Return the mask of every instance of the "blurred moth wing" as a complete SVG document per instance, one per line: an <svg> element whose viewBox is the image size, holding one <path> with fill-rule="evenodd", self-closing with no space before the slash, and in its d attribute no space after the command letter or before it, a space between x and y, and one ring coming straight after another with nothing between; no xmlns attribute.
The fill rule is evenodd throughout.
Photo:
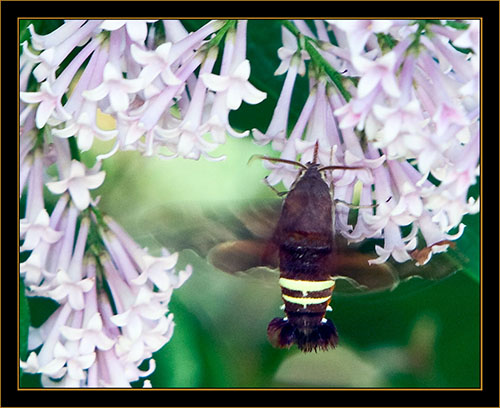
<svg viewBox="0 0 500 408"><path fill-rule="evenodd" d="M192 249L216 268L228 274L276 283L279 276L279 260L278 247L272 240L282 209L283 200L271 200L261 203L235 203L229 205L194 210L193 206L185 205L174 210L160 209L161 213L156 215L154 219L162 219L161 232L157 234L157 240L173 251ZM373 245L348 245L346 240L337 234L335 238L335 249L327 263L332 268L332 278L336 283L335 292L352 294L392 290L402 282L412 278L420 278L433 281L443 279L461 269L463 261L450 247L446 253L434 254L431 262L418 267L413 260L401 263L390 260L382 264L369 264L369 260L378 257L372 247L376 240L367 240Z"/></svg>
<svg viewBox="0 0 500 408"><path fill-rule="evenodd" d="M278 248L271 241L247 240L241 240L239 241L230 241L219 244L209 251L207 258L210 263L218 269L231 274L238 274L246 273L255 268L269 269L273 271L279 268Z"/></svg>
<svg viewBox="0 0 500 408"><path fill-rule="evenodd" d="M455 252L450 248L447 253L435 254L430 262L424 265L418 266L411 260L404 263L400 263L390 260L381 264L370 264L369 260L376 258L376 251L361 252L358 247L348 245L344 237L335 236L335 250L330 256L326 264L332 271L332 278L336 283L335 291L345 293L377 292L395 289L401 282L414 278L419 278L429 280L439 280L447 277L461 269L461 261ZM273 201L262 206L262 212L257 205L237 213L236 217L243 223L248 230L254 232L254 239L233 240L222 242L214 246L208 253L207 259L214 267L229 274L276 281L279 274L279 254L278 247L272 240L276 225L281 209L281 202Z"/></svg>

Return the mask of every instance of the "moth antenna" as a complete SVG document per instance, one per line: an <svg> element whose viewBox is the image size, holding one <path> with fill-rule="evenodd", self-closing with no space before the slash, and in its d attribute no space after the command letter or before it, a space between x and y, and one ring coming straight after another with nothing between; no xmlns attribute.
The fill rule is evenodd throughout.
<svg viewBox="0 0 500 408"><path fill-rule="evenodd" d="M319 168L318 167L318 171L331 170L347 170L364 169L364 167L354 166L355 167L336 165L330 165L326 166L323 166ZM314 152L314 159L313 163L317 163L318 152L319 148L319 143L317 140L315 145ZM333 146L330 153L330 162L333 161Z"/></svg>
<svg viewBox="0 0 500 408"><path fill-rule="evenodd" d="M365 169L365 167L361 167L357 166L354 167L337 165L330 165L332 166L327 166L321 167L318 169L319 171L332 170L350 170Z"/></svg>
<svg viewBox="0 0 500 408"><path fill-rule="evenodd" d="M319 163L318 162L318 155L319 145L319 141L316 141L314 149L313 158L313 164Z"/></svg>
<svg viewBox="0 0 500 408"><path fill-rule="evenodd" d="M307 170L307 166L297 161L290 160L278 158L269 157L261 155L252 155L249 160L247 164L249 164L256 159L266 160L272 162L278 162L293 165L298 166L305 170Z"/></svg>

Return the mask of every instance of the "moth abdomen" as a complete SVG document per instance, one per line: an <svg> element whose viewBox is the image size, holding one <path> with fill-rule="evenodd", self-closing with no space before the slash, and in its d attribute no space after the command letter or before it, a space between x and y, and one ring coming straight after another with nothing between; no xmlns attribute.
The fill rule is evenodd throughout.
<svg viewBox="0 0 500 408"><path fill-rule="evenodd" d="M286 318L276 318L271 321L268 327L267 334L272 345L279 348L288 348L295 344L304 352L318 351L316 349L325 350L336 347L338 340L338 334L334 324L331 320L323 318L321 313L290 313Z"/></svg>
<svg viewBox="0 0 500 408"><path fill-rule="evenodd" d="M279 280L287 317L282 319L278 318L272 320L268 327L268 337L271 343L276 347L284 348L296 344L301 350L306 352L319 349L324 350L335 347L338 341L338 337L336 329L332 322L324 317L329 305L335 284L332 279L317 280L295 279L282 276Z"/></svg>

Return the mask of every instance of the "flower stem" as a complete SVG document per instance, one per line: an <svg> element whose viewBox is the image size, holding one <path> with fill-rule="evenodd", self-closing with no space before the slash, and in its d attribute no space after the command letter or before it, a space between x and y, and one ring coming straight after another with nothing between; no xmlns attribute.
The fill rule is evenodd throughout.
<svg viewBox="0 0 500 408"><path fill-rule="evenodd" d="M299 37L301 34L297 27L290 21L288 20L283 20L282 23L282 25L286 28L293 34L297 37Z"/></svg>
<svg viewBox="0 0 500 408"><path fill-rule="evenodd" d="M333 82L344 98L348 103L351 98L351 96L344 86L342 82L342 75L335 70L324 58L313 45L309 38L306 38L305 47L306 50L309 54L313 62L323 70Z"/></svg>
<svg viewBox="0 0 500 408"><path fill-rule="evenodd" d="M208 42L206 45L207 49L209 49L213 47L218 46L220 42L225 35L229 29L234 28L236 24L236 20L228 20L219 30L215 36L210 40Z"/></svg>
<svg viewBox="0 0 500 408"><path fill-rule="evenodd" d="M44 137L47 130L44 126L43 128L38 130L35 144L34 148L43 148L44 142L45 142Z"/></svg>
<svg viewBox="0 0 500 408"><path fill-rule="evenodd" d="M85 211L85 216L90 219L90 226L88 240L88 247L91 252L97 260L104 248L104 244L101 237L100 230L108 228L107 226L103 218L104 218L101 212L96 206L90 205Z"/></svg>
<svg viewBox="0 0 500 408"><path fill-rule="evenodd" d="M107 225L105 221L104 222L104 217L100 210L96 207L97 206L92 205L90 206L89 207L89 213L92 212L92 213L95 217L97 225L101 227L102 228L107 228Z"/></svg>
<svg viewBox="0 0 500 408"><path fill-rule="evenodd" d="M68 138L69 147L70 147L71 158L75 160L81 161L80 151L79 150L76 139L74 136L72 136Z"/></svg>
<svg viewBox="0 0 500 408"><path fill-rule="evenodd" d="M323 71L333 82L344 98L347 102L351 99L351 95L344 86L342 82L343 76L336 71L320 53L315 47L318 43L316 39L303 35L292 22L288 20L282 21L282 25L297 37L298 45L299 48L304 48L310 56L313 63Z"/></svg>

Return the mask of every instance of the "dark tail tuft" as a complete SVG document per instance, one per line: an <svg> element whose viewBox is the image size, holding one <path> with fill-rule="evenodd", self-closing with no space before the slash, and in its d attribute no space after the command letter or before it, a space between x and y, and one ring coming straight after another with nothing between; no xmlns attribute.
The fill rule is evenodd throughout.
<svg viewBox="0 0 500 408"><path fill-rule="evenodd" d="M298 348L305 352L317 351L317 349L326 351L330 348L335 348L338 342L338 336L337 331L332 321L328 319L323 323L310 327L300 327L292 324L285 318L275 318L270 323L267 331L269 340L274 347L281 348L290 348L293 344L297 344Z"/></svg>

